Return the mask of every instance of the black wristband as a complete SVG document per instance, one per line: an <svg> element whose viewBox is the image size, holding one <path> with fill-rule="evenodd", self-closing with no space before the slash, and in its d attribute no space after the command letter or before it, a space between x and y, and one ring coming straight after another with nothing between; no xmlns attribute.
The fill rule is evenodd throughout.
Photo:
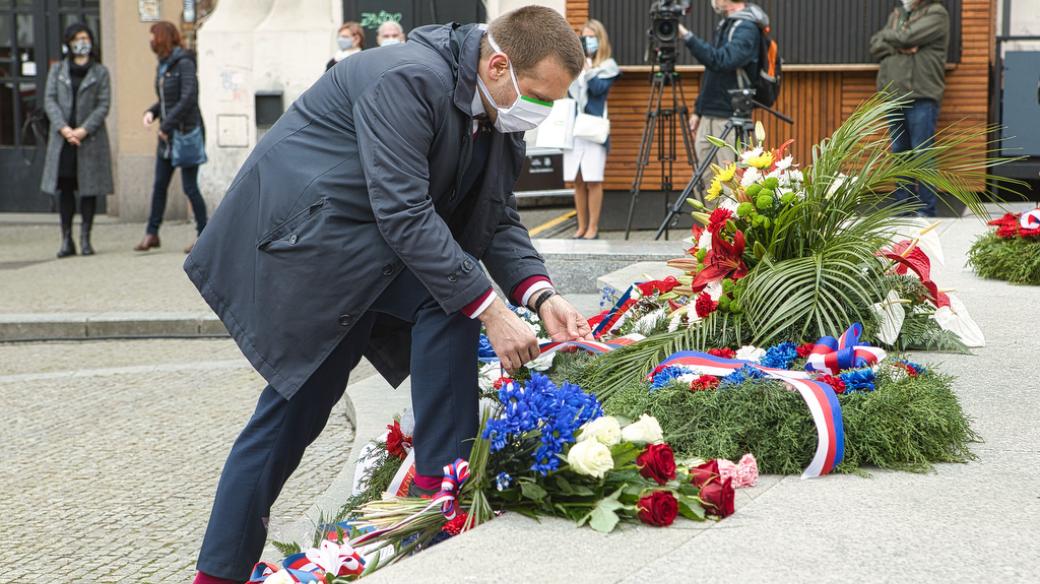
<svg viewBox="0 0 1040 584"><path fill-rule="evenodd" d="M555 291L551 289L548 289L537 298L534 305L534 311L536 315L540 313L540 309L545 302L551 297L556 295Z"/></svg>

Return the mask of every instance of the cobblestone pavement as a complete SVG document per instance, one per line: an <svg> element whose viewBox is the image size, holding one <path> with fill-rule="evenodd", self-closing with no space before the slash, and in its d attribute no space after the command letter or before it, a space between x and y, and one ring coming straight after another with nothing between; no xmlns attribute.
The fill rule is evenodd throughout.
<svg viewBox="0 0 1040 584"><path fill-rule="evenodd" d="M219 473L233 440L250 415L264 383L228 340L196 340L68 343L0 344L0 523L0 562L6 582L36 582L42 574L61 582L114 582L129 576L133 582L190 582ZM272 512L272 532L280 522L298 519L328 484L328 473L346 460L353 437L343 404L338 406L323 434L312 446ZM370 374L370 367L364 364L354 379Z"/></svg>

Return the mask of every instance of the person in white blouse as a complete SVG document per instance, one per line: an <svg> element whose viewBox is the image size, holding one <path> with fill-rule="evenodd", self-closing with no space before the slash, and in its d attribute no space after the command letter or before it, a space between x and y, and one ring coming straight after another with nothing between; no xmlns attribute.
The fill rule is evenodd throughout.
<svg viewBox="0 0 1040 584"><path fill-rule="evenodd" d="M576 131L573 148L564 151L564 180L574 183L578 227L574 239L598 239L599 223L603 200L603 185L605 166L609 145L609 133L603 142L578 136ZM585 70L570 87L569 96L577 102L577 113L603 118L607 118L607 97L612 84L620 75L620 69L612 56L612 50L606 30L600 21L591 18L583 27L581 35L587 58Z"/></svg>

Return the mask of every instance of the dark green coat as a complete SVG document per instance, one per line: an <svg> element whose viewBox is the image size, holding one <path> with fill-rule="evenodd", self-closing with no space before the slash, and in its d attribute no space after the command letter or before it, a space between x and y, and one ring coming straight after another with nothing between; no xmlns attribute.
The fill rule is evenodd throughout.
<svg viewBox="0 0 1040 584"><path fill-rule="evenodd" d="M908 14L901 5L894 8L886 26L872 37L870 47L872 56L881 63L877 83L878 90L888 90L899 96L907 95L914 99L930 99L941 101L945 87L945 70L950 34L950 20L948 12L939 0L922 0L921 4ZM911 55L900 51L917 47L917 51Z"/></svg>

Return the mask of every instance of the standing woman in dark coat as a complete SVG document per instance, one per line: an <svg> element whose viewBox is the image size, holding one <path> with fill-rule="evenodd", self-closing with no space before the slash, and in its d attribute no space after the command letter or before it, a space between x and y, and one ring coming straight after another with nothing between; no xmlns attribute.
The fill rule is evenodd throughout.
<svg viewBox="0 0 1040 584"><path fill-rule="evenodd" d="M61 225L62 243L56 257L62 258L77 254L71 232L77 196L82 217L80 243L82 255L93 255L90 237L98 197L108 195L113 189L110 149L105 122L110 107L110 79L108 70L93 57L94 36L86 25L79 23L68 26L63 36L68 57L50 67L45 92L45 110L51 124L41 190L58 198Z"/></svg>
<svg viewBox="0 0 1040 584"><path fill-rule="evenodd" d="M158 119L160 123L158 145L150 215L145 236L134 249L141 252L160 247L158 233L165 211L168 189L174 170L172 159L172 142L174 130L186 133L201 125L202 121L198 103L198 84L196 70L195 56L181 47L181 36L175 25L166 21L159 21L152 26L150 43L159 60L155 85L159 100L144 113L143 123L147 128ZM183 189L190 202L196 223L197 233L201 233L207 222L206 205L198 186L198 166L181 166L181 174ZM190 252L194 244L185 248L185 253Z"/></svg>

